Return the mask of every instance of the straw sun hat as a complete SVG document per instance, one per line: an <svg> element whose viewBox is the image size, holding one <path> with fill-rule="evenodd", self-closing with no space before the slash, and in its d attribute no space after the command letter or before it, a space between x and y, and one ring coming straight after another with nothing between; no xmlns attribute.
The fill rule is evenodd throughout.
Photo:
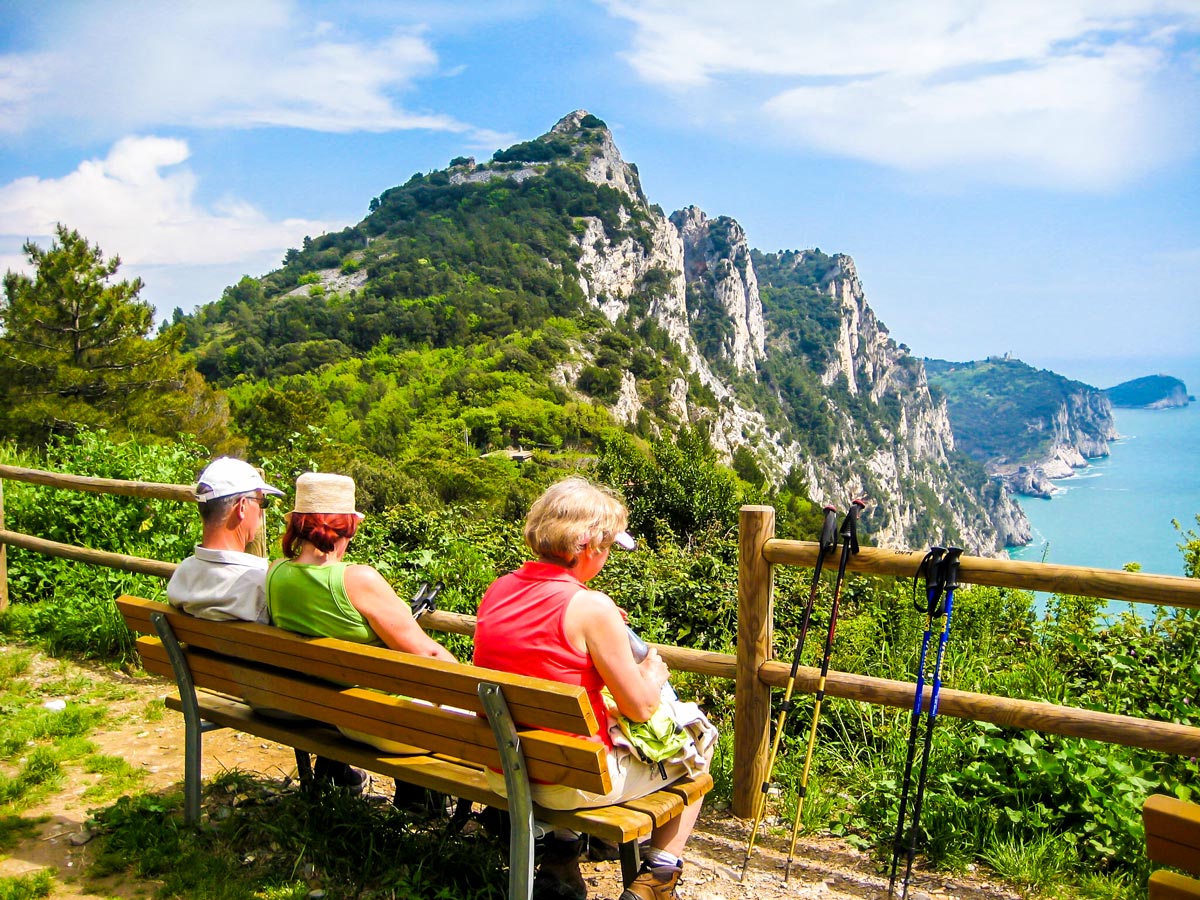
<svg viewBox="0 0 1200 900"><path fill-rule="evenodd" d="M311 472L302 474L297 478L295 502L293 512L304 513L351 514L361 519L365 516L355 509L355 482L351 477L337 474Z"/></svg>

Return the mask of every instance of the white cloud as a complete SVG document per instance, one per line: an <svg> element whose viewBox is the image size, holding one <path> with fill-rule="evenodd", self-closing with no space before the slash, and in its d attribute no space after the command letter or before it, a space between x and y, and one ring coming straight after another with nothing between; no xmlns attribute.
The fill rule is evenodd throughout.
<svg viewBox="0 0 1200 900"><path fill-rule="evenodd" d="M29 238L47 247L56 222L75 229L109 256L119 255L123 263L119 277L143 276L147 283L147 298L162 310L175 305L189 306L219 297L221 289L243 273L260 272L279 264L287 247L299 247L305 235L318 235L342 225L298 218L274 222L248 203L230 199L210 209L196 204L196 178L184 164L190 153L185 141L148 136L123 138L113 146L105 159L84 161L72 172L59 179L23 177L0 187L0 268L25 271L28 267L19 247ZM188 284L179 275L184 270L204 276L203 284Z"/></svg>
<svg viewBox="0 0 1200 900"><path fill-rule="evenodd" d="M152 4L125 2L73 5L49 13L41 48L0 57L0 131L16 132L64 121L87 124L93 134L119 134L163 126L214 127L284 126L332 132L427 129L469 133L473 128L446 114L407 110L398 99L421 79L438 73L438 56L418 27L390 28L365 35L344 32L330 22L307 23L298 6L285 0L256 0L252 3Z"/></svg>
<svg viewBox="0 0 1200 900"><path fill-rule="evenodd" d="M827 0L796 5L754 0L734 5L715 0L605 0L611 13L635 23L634 38L625 58L644 79L680 93L710 96L714 116L732 109L752 110L785 135L816 149L907 169L965 168L1000 180L1101 189L1129 180L1166 160L1196 152L1197 135L1186 124L1194 120L1200 88L1194 55L1184 51L1185 39L1200 33L1200 8L1191 0L1016 0L1004 3L969 4L950 0L912 0L903 4L880 4L857 0Z"/></svg>

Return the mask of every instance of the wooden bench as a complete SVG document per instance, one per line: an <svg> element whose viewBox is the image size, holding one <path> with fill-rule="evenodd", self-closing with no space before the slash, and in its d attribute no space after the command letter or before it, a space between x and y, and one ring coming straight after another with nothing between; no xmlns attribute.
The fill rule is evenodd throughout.
<svg viewBox="0 0 1200 900"><path fill-rule="evenodd" d="M1148 797L1143 806L1143 819L1145 827L1148 857L1152 863L1174 867L1200 876L1200 805L1180 800L1166 795L1157 794ZM1200 900L1200 880L1175 872L1160 869L1151 873L1148 884L1149 900Z"/></svg>
<svg viewBox="0 0 1200 900"><path fill-rule="evenodd" d="M708 774L680 781L646 797L619 805L574 811L544 810L530 802L530 779L605 793L611 788L604 746L575 735L596 735L599 729L585 691L578 687L328 638L311 638L256 623L206 621L144 598L122 595L116 603L130 630L138 634L137 647L145 670L174 679L180 696L166 698L166 705L185 714L185 816L190 823L200 819L201 733L213 727L229 727L296 748L298 763L311 752L453 796L508 810L511 818L509 897L528 898L532 891L534 820L569 828L618 844L625 885L637 875L639 841L701 799L713 784ZM337 727L414 746L410 755L391 755L343 736ZM488 789L484 768L503 770L509 800ZM264 708L306 718L294 723L254 712Z"/></svg>

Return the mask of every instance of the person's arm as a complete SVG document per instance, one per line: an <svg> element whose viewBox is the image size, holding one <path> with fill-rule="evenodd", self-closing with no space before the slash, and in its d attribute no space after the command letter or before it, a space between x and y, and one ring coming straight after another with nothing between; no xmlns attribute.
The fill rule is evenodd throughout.
<svg viewBox="0 0 1200 900"><path fill-rule="evenodd" d="M347 595L353 605L363 616L386 646L393 649L433 658L455 661L453 655L424 631L412 616L409 605L400 598L377 570L367 565L354 565L347 567L344 580Z"/></svg>
<svg viewBox="0 0 1200 900"><path fill-rule="evenodd" d="M669 677L669 669L653 647L641 664L634 662L625 622L613 601L604 593L584 589L578 592L568 604L564 624L568 640L578 648L588 653L615 701L619 712L632 721L647 721L661 702L661 689Z"/></svg>

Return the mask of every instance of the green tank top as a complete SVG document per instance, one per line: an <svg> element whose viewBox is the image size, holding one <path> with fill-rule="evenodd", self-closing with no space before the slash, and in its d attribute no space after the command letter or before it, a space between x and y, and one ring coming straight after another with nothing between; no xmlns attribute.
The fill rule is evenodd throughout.
<svg viewBox="0 0 1200 900"><path fill-rule="evenodd" d="M273 566L268 573L266 583L266 601L272 624L295 633L321 637L332 637L363 644L383 644L378 636L350 601L345 591L344 576L348 563L334 563L326 565L303 565L288 560Z"/></svg>

